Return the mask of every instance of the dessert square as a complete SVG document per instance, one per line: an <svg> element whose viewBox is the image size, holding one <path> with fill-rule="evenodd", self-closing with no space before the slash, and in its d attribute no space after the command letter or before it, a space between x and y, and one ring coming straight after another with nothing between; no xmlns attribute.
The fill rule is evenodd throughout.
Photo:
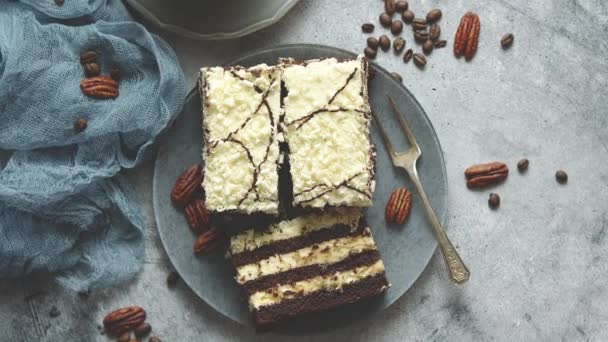
<svg viewBox="0 0 608 342"><path fill-rule="evenodd" d="M375 149L370 138L371 113L367 90L368 68L367 60L363 57L348 60L338 60L334 58L307 61L300 63L283 59L283 74L282 78L287 94L284 100L284 115L282 126L289 149L289 159L293 184L293 204L297 207L317 208L346 206L353 207L371 207L374 187L375 159Z"/></svg>
<svg viewBox="0 0 608 342"><path fill-rule="evenodd" d="M278 124L280 115L281 77L281 68L259 65L251 68L235 67L206 67L201 69L199 84L202 104L202 119L204 143L203 153L204 167L204 179L202 185L204 190L207 209L214 213L278 214L278 174L277 170L279 161Z"/></svg>
<svg viewBox="0 0 608 342"><path fill-rule="evenodd" d="M339 208L322 214L314 213L288 221L284 221L273 225L262 231L248 230L231 238L230 247L231 261L236 270L236 280L245 291L256 326L260 328L268 327L294 317L330 309L342 305L352 303L381 294L390 286L386 278L384 266L370 231L359 208Z"/></svg>

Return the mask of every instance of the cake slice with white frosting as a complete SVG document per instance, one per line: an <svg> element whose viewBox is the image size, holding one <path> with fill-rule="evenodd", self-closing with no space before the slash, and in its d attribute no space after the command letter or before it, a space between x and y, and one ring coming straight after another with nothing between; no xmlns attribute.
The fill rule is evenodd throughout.
<svg viewBox="0 0 608 342"><path fill-rule="evenodd" d="M299 207L317 208L346 206L351 207L371 207L374 187L375 159L375 150L370 138L371 113L367 90L368 68L367 60L362 56L356 59L340 60L333 58L296 63L290 60L283 60L283 81L288 95L284 98L284 117L282 124L289 150L289 158L293 188L294 206Z"/></svg>
<svg viewBox="0 0 608 342"><path fill-rule="evenodd" d="M296 316L330 309L342 305L352 303L375 296L385 291L389 286L385 273L384 265L370 231L359 208L340 208L321 214L314 213L288 221L277 223L262 231L248 230L231 238L230 249L232 263L236 270L236 279L245 291L257 327L267 327Z"/></svg>
<svg viewBox="0 0 608 342"><path fill-rule="evenodd" d="M280 115L281 77L281 68L259 65L251 68L235 67L226 68L218 67L202 67L199 85L203 111L202 121L204 138L203 159L205 164L203 186L207 209L215 213L238 213L247 214L260 213L273 215L278 213L278 180L279 142L278 124Z"/></svg>

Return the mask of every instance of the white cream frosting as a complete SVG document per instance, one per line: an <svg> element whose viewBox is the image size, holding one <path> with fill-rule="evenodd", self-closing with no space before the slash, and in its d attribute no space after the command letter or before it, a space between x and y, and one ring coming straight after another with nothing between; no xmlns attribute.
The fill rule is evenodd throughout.
<svg viewBox="0 0 608 342"><path fill-rule="evenodd" d="M371 265L361 266L356 268L327 275L318 276L290 284L278 285L269 289L257 292L249 297L249 301L250 309L258 309L261 307L276 304L284 300L304 295L321 290L339 290L345 285L354 283L362 280L368 277L382 273L385 269L382 261L380 260ZM386 287L378 289L378 293L384 291Z"/></svg>
<svg viewBox="0 0 608 342"><path fill-rule="evenodd" d="M375 250L376 246L368 228L366 228L367 234L354 236L349 236L322 242L312 246L305 247L295 251L287 253L274 255L254 263L241 266L236 268L236 276L237 282L241 284L261 277L286 271L301 267L317 264L331 264L343 260L351 254L355 254L369 250Z"/></svg>
<svg viewBox="0 0 608 342"><path fill-rule="evenodd" d="M282 75L289 95L284 99L284 125L285 137L290 149L290 160L293 183L294 204L307 207L342 206L355 206L360 207L371 206L371 199L373 176L370 136L369 138L370 110L367 100L366 74L364 68L366 62L362 58L341 62L331 58L300 65L286 65ZM345 111L319 113L307 121L301 119L321 108L329 110L350 109ZM347 81L354 71L354 74L344 89L329 103L332 97ZM352 189L356 188L366 194ZM346 179L348 187L344 186Z"/></svg>
<svg viewBox="0 0 608 342"><path fill-rule="evenodd" d="M278 182L277 163L279 155L277 136L277 126L280 114L280 69L262 65L248 69L238 68L225 69L220 67L201 68L204 102L203 116L204 126L208 140L203 152L203 158L205 162L205 177L202 185L205 191L207 209L217 212L232 210L249 213L258 212L276 214L278 210ZM255 192L251 191L240 205L238 204L248 192L253 182L254 168L259 168L255 187L260 199L256 199ZM269 91L266 99L272 114L272 121L267 106L261 103L264 94ZM269 143L272 139L266 160L262 165ZM240 142L249 149L250 157L245 149L235 140ZM226 141L230 137L235 141ZM236 73L238 77L233 76L232 72Z"/></svg>
<svg viewBox="0 0 608 342"><path fill-rule="evenodd" d="M262 231L258 231L251 229L232 237L230 244L230 250L233 255L239 253L246 251L250 251L275 242L300 236L310 233L310 232L328 228L338 224L345 224L351 226L353 230L357 227L361 214L360 210L356 208L339 208L325 213L319 214L314 213L291 220L271 225L269 228Z"/></svg>

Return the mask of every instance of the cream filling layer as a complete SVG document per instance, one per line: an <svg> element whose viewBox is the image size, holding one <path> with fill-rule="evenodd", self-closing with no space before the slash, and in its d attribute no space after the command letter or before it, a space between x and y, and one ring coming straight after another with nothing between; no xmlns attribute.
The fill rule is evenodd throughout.
<svg viewBox="0 0 608 342"><path fill-rule="evenodd" d="M246 251L250 251L275 242L305 235L311 232L331 227L338 224L343 224L351 226L353 230L357 227L361 214L360 210L356 208L339 208L335 210L320 214L311 214L288 221L285 221L272 225L267 229L263 231L248 230L231 238L230 249L232 254L237 254Z"/></svg>
<svg viewBox="0 0 608 342"><path fill-rule="evenodd" d="M306 266L318 264L332 264L345 259L351 254L357 254L363 251L371 250L375 250L376 246L368 228L366 228L367 234L363 235L345 237L322 242L313 246L305 247L289 253L274 255L258 262L237 267L236 272L236 281L241 284L261 277L279 273Z"/></svg>
<svg viewBox="0 0 608 342"><path fill-rule="evenodd" d="M318 276L290 284L282 285L278 285L269 289L255 293L249 297L249 301L250 309L259 309L260 307L272 305L280 303L281 301L304 295L321 290L339 290L345 285L357 282L367 277L373 276L382 273L385 269L382 260L379 260L371 265L361 266L353 269L322 276Z"/></svg>

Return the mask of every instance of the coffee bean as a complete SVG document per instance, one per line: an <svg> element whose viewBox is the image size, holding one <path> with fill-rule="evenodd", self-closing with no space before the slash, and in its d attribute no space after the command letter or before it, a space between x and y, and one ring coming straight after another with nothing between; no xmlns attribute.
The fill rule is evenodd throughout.
<svg viewBox="0 0 608 342"><path fill-rule="evenodd" d="M395 2L395 8L397 12L403 12L407 10L409 6L407 1L403 0L402 0Z"/></svg>
<svg viewBox="0 0 608 342"><path fill-rule="evenodd" d="M142 323L134 329L134 333L136 337L140 338L146 336L151 332L152 328L150 324L146 323Z"/></svg>
<svg viewBox="0 0 608 342"><path fill-rule="evenodd" d="M394 0L384 0L385 10L386 13L390 15L392 15L394 14L396 10L396 6Z"/></svg>
<svg viewBox="0 0 608 342"><path fill-rule="evenodd" d="M79 133L85 130L87 126L87 121L84 119L80 118L76 120L73 125L73 128L76 133Z"/></svg>
<svg viewBox="0 0 608 342"><path fill-rule="evenodd" d="M412 49L408 49L405 53L403 57L403 61L406 63L408 63L412 57L413 55L413 51Z"/></svg>
<svg viewBox="0 0 608 342"><path fill-rule="evenodd" d="M441 32L441 30L438 24L434 23L436 24L432 24L429 30L429 37L432 41L436 41L440 36Z"/></svg>
<svg viewBox="0 0 608 342"><path fill-rule="evenodd" d="M426 30L427 26L425 23L415 22L413 22L412 25L412 29L415 30Z"/></svg>
<svg viewBox="0 0 608 342"><path fill-rule="evenodd" d="M425 25L426 27L427 23L427 22L425 18L416 18L412 20L413 24Z"/></svg>
<svg viewBox="0 0 608 342"><path fill-rule="evenodd" d="M489 197L488 202L490 208L495 209L500 205L500 197L498 194L494 193L490 193Z"/></svg>
<svg viewBox="0 0 608 342"><path fill-rule="evenodd" d="M179 274L175 271L171 271L168 275L166 281L168 287L171 288L175 287L177 284L180 278Z"/></svg>
<svg viewBox="0 0 608 342"><path fill-rule="evenodd" d="M366 23L362 24L361 28L364 33L370 33L374 31L375 26L371 23Z"/></svg>
<svg viewBox="0 0 608 342"><path fill-rule="evenodd" d="M522 172L526 171L529 165L529 160L527 159L522 159L517 163L517 167L520 172Z"/></svg>
<svg viewBox="0 0 608 342"><path fill-rule="evenodd" d="M426 40L423 44L423 52L428 55L429 54L432 52L434 46L433 42L429 39L430 40Z"/></svg>
<svg viewBox="0 0 608 342"><path fill-rule="evenodd" d="M561 183L559 184L563 184L567 183L568 179L568 176L566 172L562 170L558 170L555 175L557 182Z"/></svg>
<svg viewBox="0 0 608 342"><path fill-rule="evenodd" d="M414 37L417 42L425 42L429 37L428 32L427 32L423 30L417 30L415 31L414 32Z"/></svg>
<svg viewBox="0 0 608 342"><path fill-rule="evenodd" d="M395 39L393 43L393 48L395 52L399 53L405 48L406 44L406 43L405 39L399 37Z"/></svg>
<svg viewBox="0 0 608 342"><path fill-rule="evenodd" d="M447 45L447 41L445 40L442 40L435 42L435 48L442 48L446 46Z"/></svg>
<svg viewBox="0 0 608 342"><path fill-rule="evenodd" d="M367 46L372 49L377 50L379 43L377 38L375 37L369 37L367 40Z"/></svg>
<svg viewBox="0 0 608 342"><path fill-rule="evenodd" d="M64 4L64 0L55 0L56 5L61 6Z"/></svg>
<svg viewBox="0 0 608 342"><path fill-rule="evenodd" d="M122 74L120 69L118 67L114 66L113 65L110 69L110 77L115 80L118 81L122 78Z"/></svg>
<svg viewBox="0 0 608 342"><path fill-rule="evenodd" d="M391 77L397 81L400 82L402 82L402 78L401 75L395 72L391 72Z"/></svg>
<svg viewBox="0 0 608 342"><path fill-rule="evenodd" d="M154 337L150 337L148 340L148 342L162 342L158 337L152 336Z"/></svg>
<svg viewBox="0 0 608 342"><path fill-rule="evenodd" d="M392 19L390 15L386 13L382 13L379 18L379 20L382 26L387 27L388 27L391 25L392 21Z"/></svg>
<svg viewBox="0 0 608 342"><path fill-rule="evenodd" d="M407 10L402 13L402 20L407 23L409 23L413 21L415 17L415 15L412 11L408 10Z"/></svg>
<svg viewBox="0 0 608 342"><path fill-rule="evenodd" d="M127 342L131 341L131 332L127 332L119 336L117 342Z"/></svg>
<svg viewBox="0 0 608 342"><path fill-rule="evenodd" d="M380 48L384 51L386 51L390 48L391 42L387 35L381 35L379 39L379 44Z"/></svg>
<svg viewBox="0 0 608 342"><path fill-rule="evenodd" d="M503 36L501 40L501 45L503 48L507 48L511 46L512 45L514 40L514 36L512 33L508 33Z"/></svg>
<svg viewBox="0 0 608 342"><path fill-rule="evenodd" d="M86 77L94 77L99 75L100 73L100 68L98 64L96 63L88 63L84 65L84 69Z"/></svg>
<svg viewBox="0 0 608 342"><path fill-rule="evenodd" d="M423 67L426 65L426 60L425 56L419 53L414 53L413 56L414 63L418 66L422 68Z"/></svg>
<svg viewBox="0 0 608 342"><path fill-rule="evenodd" d="M403 22L399 20L396 20L392 22L391 27L391 32L395 35L397 35L401 33L403 29Z"/></svg>
<svg viewBox="0 0 608 342"><path fill-rule="evenodd" d="M49 316L53 318L58 317L61 313L59 309L55 306L52 306L50 312L49 311Z"/></svg>
<svg viewBox="0 0 608 342"><path fill-rule="evenodd" d="M437 9L433 9L427 13L426 18L427 22L431 23L440 20L442 16L442 14L441 10Z"/></svg>
<svg viewBox="0 0 608 342"><path fill-rule="evenodd" d="M96 52L92 51L84 51L80 56L80 63L83 65L90 63L96 62L97 60L97 56Z"/></svg>
<svg viewBox="0 0 608 342"><path fill-rule="evenodd" d="M364 53L367 58L371 59L375 59L377 55L377 51L376 50L369 47L367 47L364 49Z"/></svg>

